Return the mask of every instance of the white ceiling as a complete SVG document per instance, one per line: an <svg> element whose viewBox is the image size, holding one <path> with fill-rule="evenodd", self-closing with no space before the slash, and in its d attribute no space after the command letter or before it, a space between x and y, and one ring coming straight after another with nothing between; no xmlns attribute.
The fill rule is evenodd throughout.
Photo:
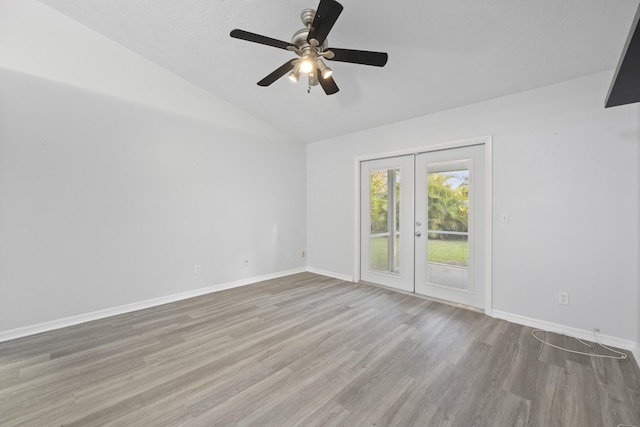
<svg viewBox="0 0 640 427"><path fill-rule="evenodd" d="M305 142L315 141L542 86L616 67L639 0L342 0L344 10L328 37L329 45L334 47L389 52L389 61L384 68L329 61L341 91L328 97L318 85L308 94L303 80L294 85L285 77L265 89L255 83L295 55L290 52L229 37L229 31L238 28L286 41L302 26L299 16L302 9L317 6L317 0L234 1L230 0L40 0L48 5L199 86Z"/></svg>

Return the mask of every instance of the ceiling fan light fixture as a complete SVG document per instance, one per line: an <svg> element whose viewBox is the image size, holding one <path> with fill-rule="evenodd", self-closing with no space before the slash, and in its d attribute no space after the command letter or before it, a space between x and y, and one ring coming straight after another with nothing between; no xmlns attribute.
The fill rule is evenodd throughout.
<svg viewBox="0 0 640 427"><path fill-rule="evenodd" d="M289 79L296 84L299 80L301 73L301 60L292 61L294 66L293 69L288 75Z"/></svg>
<svg viewBox="0 0 640 427"><path fill-rule="evenodd" d="M330 77L332 74L332 69L326 66L326 64L319 58L316 63L317 63L317 67L320 75L322 79L326 79Z"/></svg>
<svg viewBox="0 0 640 427"><path fill-rule="evenodd" d="M300 73L298 69L296 68L295 70L290 72L288 76L291 81L295 83L297 83L299 79L300 75Z"/></svg>
<svg viewBox="0 0 640 427"><path fill-rule="evenodd" d="M309 56L304 56L306 57L303 57L300 63L300 67L299 68L301 72L307 74L313 71L314 68L313 61Z"/></svg>

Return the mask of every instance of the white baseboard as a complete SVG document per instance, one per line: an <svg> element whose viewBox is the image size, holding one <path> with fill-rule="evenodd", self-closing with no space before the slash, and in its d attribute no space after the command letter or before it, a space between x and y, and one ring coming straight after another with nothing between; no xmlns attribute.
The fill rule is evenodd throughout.
<svg viewBox="0 0 640 427"><path fill-rule="evenodd" d="M497 310L493 310L490 316L515 323L543 330L561 334L585 340L594 341L593 331L586 330L527 317ZM610 346L620 348L626 350L631 351L640 366L640 358L638 346L636 342L619 338L614 336L598 334L598 338L601 343Z"/></svg>
<svg viewBox="0 0 640 427"><path fill-rule="evenodd" d="M300 268L243 279L237 281L220 284L185 292L105 309L83 314L37 324L0 332L0 342L7 341L49 331L109 317L187 299L211 293L253 284L264 281L283 277L299 273L306 272L307 268Z"/></svg>
<svg viewBox="0 0 640 427"><path fill-rule="evenodd" d="M354 280L353 276L346 275L329 271L324 270L311 267L307 267L306 270L308 272L325 276L349 282L354 282Z"/></svg>

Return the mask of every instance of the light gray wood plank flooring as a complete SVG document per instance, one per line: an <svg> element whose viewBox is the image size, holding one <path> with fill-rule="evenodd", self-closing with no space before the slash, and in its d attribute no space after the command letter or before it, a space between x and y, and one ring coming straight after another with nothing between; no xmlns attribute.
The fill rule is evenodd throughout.
<svg viewBox="0 0 640 427"><path fill-rule="evenodd" d="M640 373L632 356L624 362L567 354L541 344L531 337L531 329L470 311L365 284L355 284L308 273L304 273L11 341L0 344L0 426L55 426L369 426L613 426L631 424L640 427ZM581 344L563 336L549 336L553 342L581 350Z"/></svg>

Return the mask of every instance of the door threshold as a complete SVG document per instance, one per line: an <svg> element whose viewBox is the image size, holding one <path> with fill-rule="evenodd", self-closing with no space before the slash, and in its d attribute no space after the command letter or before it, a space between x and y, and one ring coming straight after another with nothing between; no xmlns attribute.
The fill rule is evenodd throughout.
<svg viewBox="0 0 640 427"><path fill-rule="evenodd" d="M483 314L485 314L485 310L480 308L466 305L449 301L427 296L413 292L403 290L392 287L362 280L355 283L361 284L368 285L381 288L387 290L393 291L402 294L412 296L426 300L444 304L450 306L467 310Z"/></svg>

